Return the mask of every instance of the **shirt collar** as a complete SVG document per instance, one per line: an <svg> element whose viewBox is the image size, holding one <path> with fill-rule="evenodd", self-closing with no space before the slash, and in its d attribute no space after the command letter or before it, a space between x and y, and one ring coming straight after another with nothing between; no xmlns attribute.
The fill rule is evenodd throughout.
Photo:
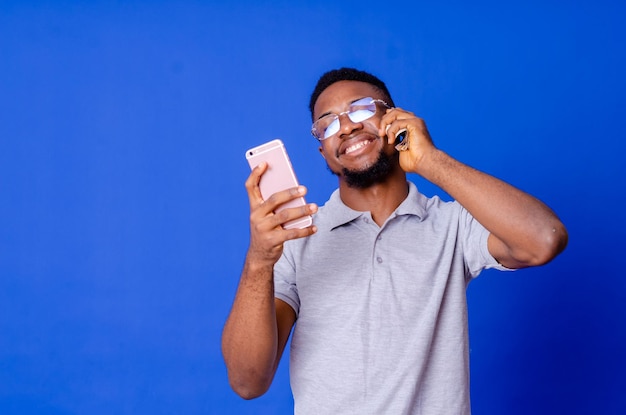
<svg viewBox="0 0 626 415"><path fill-rule="evenodd" d="M401 215L414 215L423 220L426 214L426 204L427 200L425 196L420 193L413 182L407 181L409 188L409 193L407 197L398 207L390 217L391 218ZM328 208L334 213L331 219L331 229L344 225L360 217L365 214L369 214L369 212L363 212L354 210L345 205L341 199L338 188L332 194L327 203Z"/></svg>

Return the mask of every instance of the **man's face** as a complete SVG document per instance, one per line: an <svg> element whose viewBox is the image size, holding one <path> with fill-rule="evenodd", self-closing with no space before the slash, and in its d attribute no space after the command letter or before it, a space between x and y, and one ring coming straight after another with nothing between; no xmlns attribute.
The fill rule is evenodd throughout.
<svg viewBox="0 0 626 415"><path fill-rule="evenodd" d="M386 138L381 138L378 134L381 118L385 111L384 107L379 107L377 113L371 118L354 124L345 114L339 117L340 128L337 133L321 142L320 152L325 159L331 171L354 187L367 187L372 184L381 181L388 175L394 164L393 158L397 157L392 145L388 144ZM314 107L314 121L327 114L339 114L347 110L350 104L359 99L366 97L385 100L383 94L370 84L356 81L339 81L324 90L317 100Z"/></svg>

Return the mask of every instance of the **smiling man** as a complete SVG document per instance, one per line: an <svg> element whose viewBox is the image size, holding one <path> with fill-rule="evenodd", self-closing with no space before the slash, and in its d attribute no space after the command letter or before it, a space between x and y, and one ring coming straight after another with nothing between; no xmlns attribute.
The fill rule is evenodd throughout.
<svg viewBox="0 0 626 415"><path fill-rule="evenodd" d="M253 170L246 183L250 205L250 243L236 296L223 332L222 347L231 386L245 399L262 395L269 387L292 329L293 329L289 367L296 414L469 414L469 356L466 293L467 284L485 268L506 270L546 264L566 247L567 233L562 223L544 203L504 182L453 159L434 145L423 120L408 111L395 107L386 85L373 75L348 67L327 72L320 78L311 97L312 133L320 142L319 151L338 180L339 187L321 209L313 204L272 214L276 207L305 193L304 187L280 192L263 201L258 182L268 166L262 165ZM455 201L445 202L438 197L426 198L406 177L407 172L417 173L446 191ZM284 230L280 224L314 213L314 224L308 228Z"/></svg>

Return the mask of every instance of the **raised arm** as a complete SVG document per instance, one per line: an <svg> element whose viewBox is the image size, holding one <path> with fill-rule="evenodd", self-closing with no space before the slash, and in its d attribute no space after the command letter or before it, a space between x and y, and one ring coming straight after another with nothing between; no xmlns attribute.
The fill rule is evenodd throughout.
<svg viewBox="0 0 626 415"><path fill-rule="evenodd" d="M258 187L260 178L268 167L264 163L253 170L246 182L246 187L250 203L250 243L236 295L222 334L222 351L227 368L230 384L234 391L245 399L255 398L265 393L270 386L296 317L293 309L286 303L274 298L273 267L282 253L283 243L288 240L308 236L315 232L315 227L284 230L281 224L315 212L318 208L312 204L301 208L285 209L277 215L272 214L276 207L292 199L302 196L307 191L302 187L277 193L264 201Z"/></svg>
<svg viewBox="0 0 626 415"><path fill-rule="evenodd" d="M566 247L568 236L565 227L554 213L543 203L534 197L494 177L479 171L454 159L434 146L423 120L411 113L400 109L392 109L384 116L380 133L386 132L389 124L388 136L392 137L403 128L407 130L409 149L400 153L400 164L405 171L416 173L440 187L469 211L490 233L488 244L489 251L498 262L509 268L520 268L545 264L550 261Z"/></svg>

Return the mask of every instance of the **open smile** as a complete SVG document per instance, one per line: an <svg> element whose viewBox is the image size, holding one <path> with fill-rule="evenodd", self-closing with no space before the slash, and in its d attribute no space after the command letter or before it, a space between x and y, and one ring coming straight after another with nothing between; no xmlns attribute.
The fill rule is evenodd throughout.
<svg viewBox="0 0 626 415"><path fill-rule="evenodd" d="M362 149L366 147L370 144L376 140L376 137L370 137L368 138L364 138L353 140L351 140L344 145L340 147L338 152L338 156L345 155L350 155L354 153L358 153Z"/></svg>

